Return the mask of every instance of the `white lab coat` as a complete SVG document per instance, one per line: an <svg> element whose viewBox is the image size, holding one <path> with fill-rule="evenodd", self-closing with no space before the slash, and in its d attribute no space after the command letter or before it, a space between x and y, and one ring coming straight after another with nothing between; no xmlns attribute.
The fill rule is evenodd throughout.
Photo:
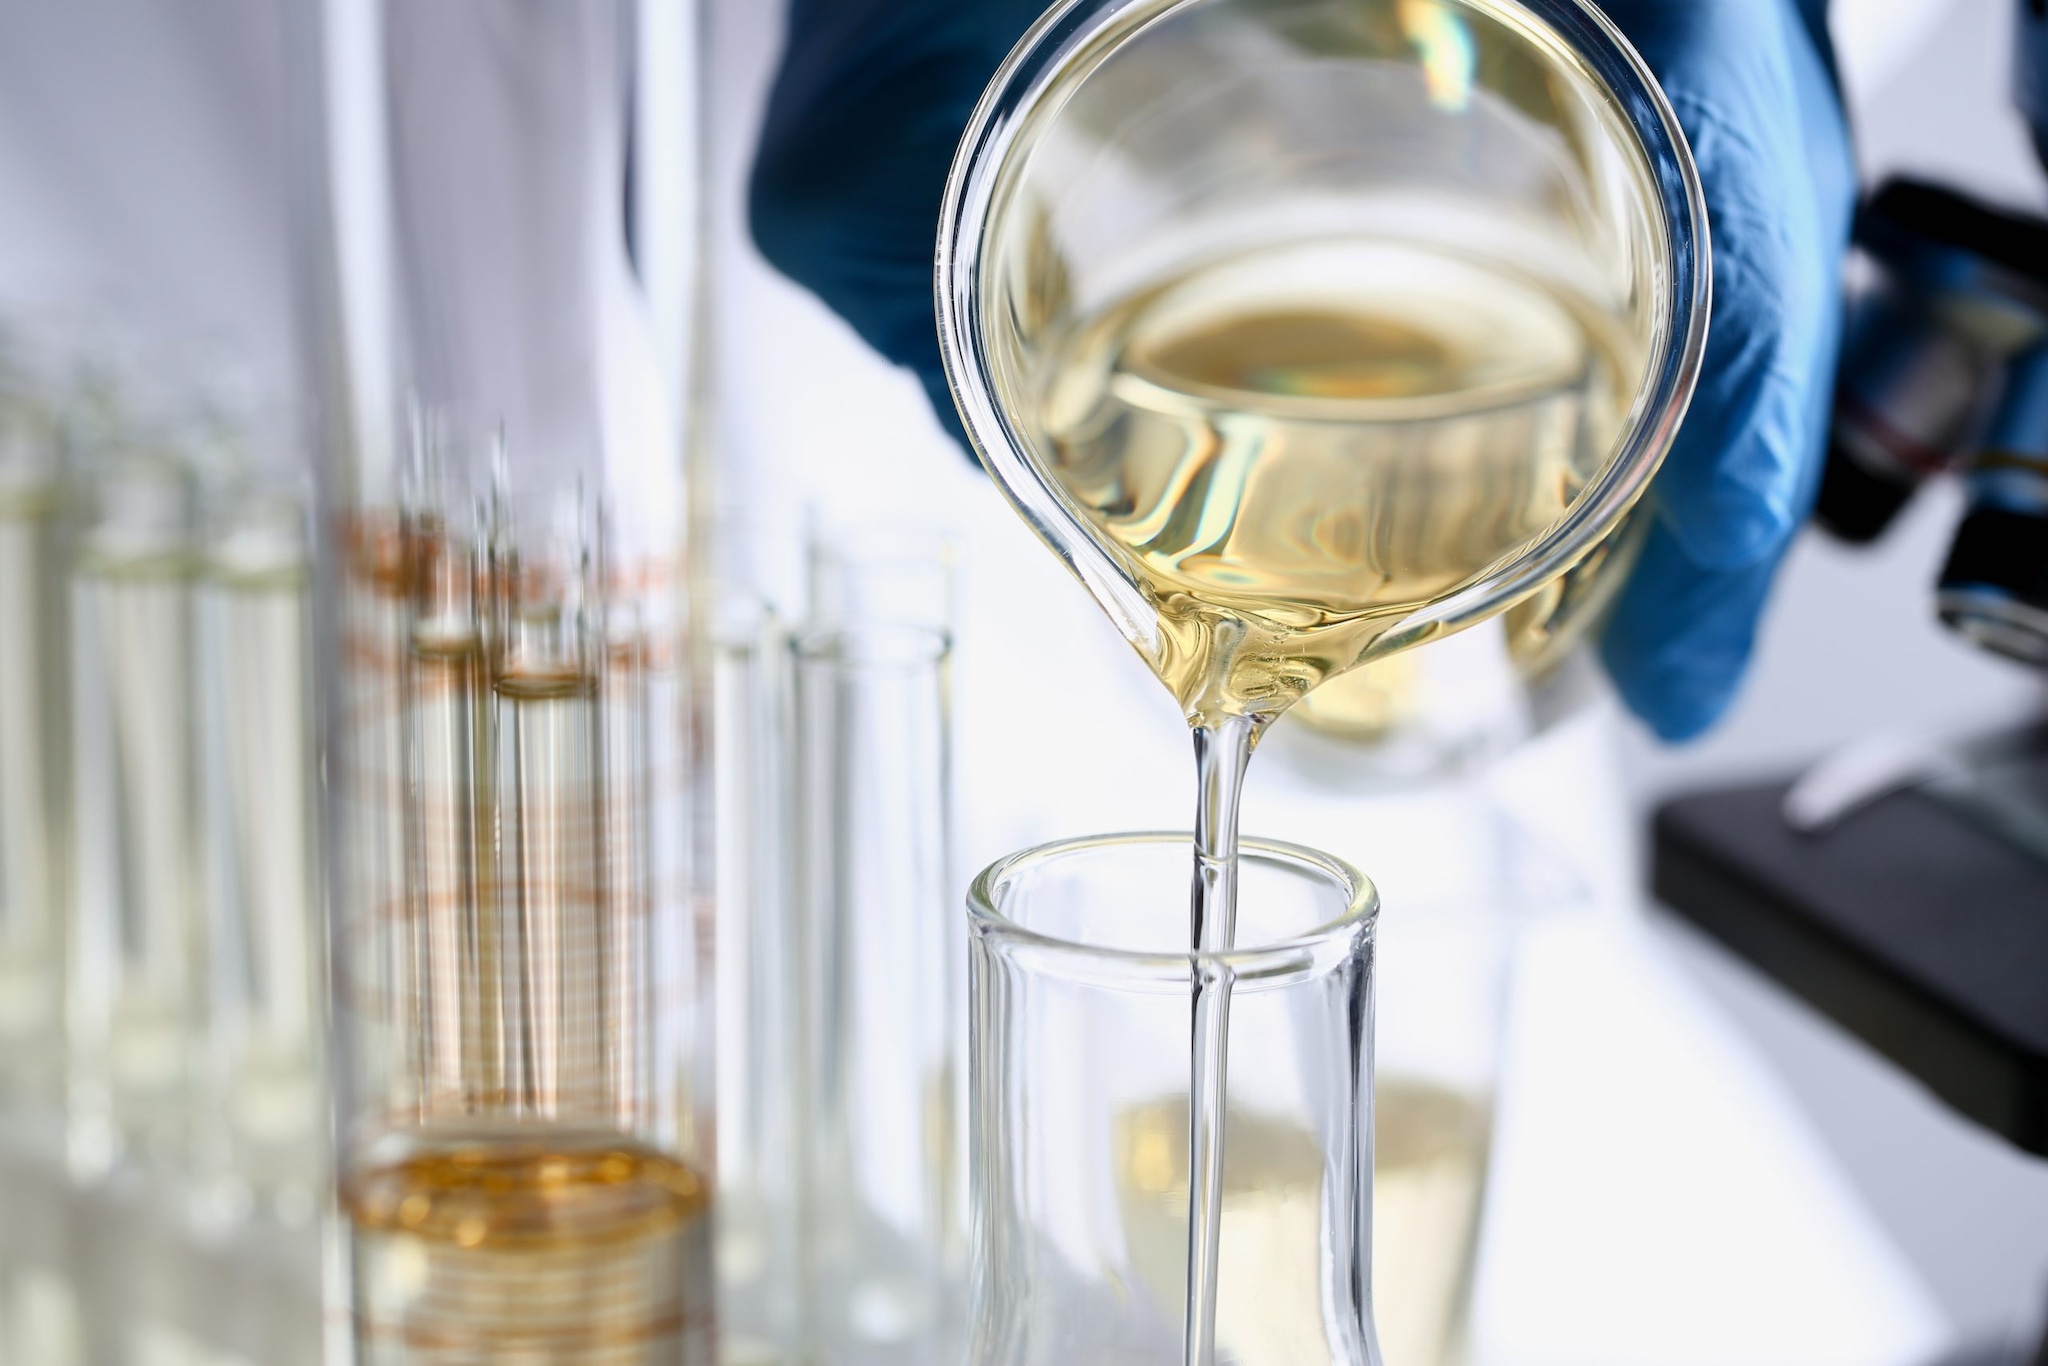
<svg viewBox="0 0 2048 1366"><path fill-rule="evenodd" d="M265 390L288 383L292 362L288 155L291 132L285 56L287 0L15 0L0 7L0 322L64 346L116 325L164 363L246 369Z"/></svg>

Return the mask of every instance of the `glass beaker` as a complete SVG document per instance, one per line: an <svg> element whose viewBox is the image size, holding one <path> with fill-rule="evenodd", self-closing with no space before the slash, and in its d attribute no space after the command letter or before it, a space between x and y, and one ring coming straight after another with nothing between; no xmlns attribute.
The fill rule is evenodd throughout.
<svg viewBox="0 0 2048 1366"><path fill-rule="evenodd" d="M1242 843L1237 950L1218 954L1189 952L1185 879L1192 839L1185 834L1133 834L1066 840L1007 857L980 874L969 891L974 1222L970 1360L977 1366L1072 1366L1181 1359L1188 1248L1191 980L1221 976L1233 981L1215 1359L1237 1366L1322 1362L1377 1366L1370 1283L1373 959L1377 895L1368 879L1341 861L1297 846L1249 839Z"/></svg>
<svg viewBox="0 0 2048 1366"><path fill-rule="evenodd" d="M1704 200L1678 123L1649 72L1616 29L1586 0L1069 0L1042 17L999 70L966 133L944 201L936 270L942 349L967 432L1009 497L1203 725L1224 714L1270 720L1329 676L1509 609L1510 650L1540 672L1599 609L1627 555L1619 531L1669 445L1690 396L1704 346L1709 285Z"/></svg>

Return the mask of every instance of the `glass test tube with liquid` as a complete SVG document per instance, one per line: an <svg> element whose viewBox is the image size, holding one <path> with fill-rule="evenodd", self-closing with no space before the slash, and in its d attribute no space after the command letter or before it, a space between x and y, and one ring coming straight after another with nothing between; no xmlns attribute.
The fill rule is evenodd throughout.
<svg viewBox="0 0 2048 1366"><path fill-rule="evenodd" d="M65 928L69 901L69 592L66 580L70 533L58 413L49 392L32 388L0 358L0 1208L8 1213L0 1222L0 1358L68 1366L81 1359L83 1333L72 1243L71 1197L62 1180L61 1108L65 1078L64 997Z"/></svg>
<svg viewBox="0 0 2048 1366"><path fill-rule="evenodd" d="M325 1178L325 958L321 916L311 623L312 573L305 501L298 477L251 478L216 495L195 585L199 640L205 891L209 944L208 1097L199 1117L205 1174L228 1209L257 1206L295 1226L310 1222Z"/></svg>
<svg viewBox="0 0 2048 1366"><path fill-rule="evenodd" d="M89 1169L103 1167L124 1152L166 1169L180 1169L190 1153L189 1095L198 1057L205 985L197 811L200 789L194 717L193 598L195 489L191 471L178 457L138 439L91 453L91 509L73 567L73 748L76 837L69 973L70 1121L74 1158Z"/></svg>
<svg viewBox="0 0 2048 1366"><path fill-rule="evenodd" d="M62 585L64 562L63 486L55 421L42 401L0 376L0 1109L52 1106L57 1101L62 1055L62 944L66 878L65 847L70 822L64 782L68 770L66 736L67 596Z"/></svg>
<svg viewBox="0 0 2048 1366"><path fill-rule="evenodd" d="M773 609L751 594L734 593L722 602L713 651L716 844L718 1063L718 1237L720 1360L728 1366L776 1366L800 1358L804 1305L800 1198L804 1132L800 1103L798 991L800 966L793 860L793 683L789 631Z"/></svg>
<svg viewBox="0 0 2048 1366"><path fill-rule="evenodd" d="M812 528L809 549L809 622L791 643L795 676L797 989L802 1159L803 1298L810 1356L835 1365L944 1363L959 1357L964 1273L964 955L951 905L951 691L958 550L944 528L880 520Z"/></svg>

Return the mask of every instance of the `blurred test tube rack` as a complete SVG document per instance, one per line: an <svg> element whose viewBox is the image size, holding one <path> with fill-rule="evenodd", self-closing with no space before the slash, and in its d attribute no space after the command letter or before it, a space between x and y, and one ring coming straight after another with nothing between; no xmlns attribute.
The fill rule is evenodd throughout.
<svg viewBox="0 0 2048 1366"><path fill-rule="evenodd" d="M296 1365L321 1361L326 1103L306 508L300 463L256 418L208 407L190 394L143 398L94 367L53 380L0 365L0 1142L0 1366Z"/></svg>

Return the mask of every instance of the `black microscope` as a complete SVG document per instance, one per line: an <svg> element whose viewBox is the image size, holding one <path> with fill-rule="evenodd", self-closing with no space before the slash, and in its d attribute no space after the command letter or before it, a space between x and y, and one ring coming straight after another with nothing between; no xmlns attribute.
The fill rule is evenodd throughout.
<svg viewBox="0 0 2048 1366"><path fill-rule="evenodd" d="M2048 1157L2048 720L1959 740L1874 739L1836 754L1794 781L1702 793L1670 801L1656 815L1652 882L1659 898L1903 1068L1957 1110L2030 1153ZM1961 477L1969 500L1933 594L1932 610L1970 642L2048 673L2048 218L1990 205L1931 183L1892 179L1866 197L1854 231L1859 262L1816 521L1835 536L1859 544L1877 539L1925 480ZM2048 0L2018 0L2016 97L2048 167Z"/></svg>

